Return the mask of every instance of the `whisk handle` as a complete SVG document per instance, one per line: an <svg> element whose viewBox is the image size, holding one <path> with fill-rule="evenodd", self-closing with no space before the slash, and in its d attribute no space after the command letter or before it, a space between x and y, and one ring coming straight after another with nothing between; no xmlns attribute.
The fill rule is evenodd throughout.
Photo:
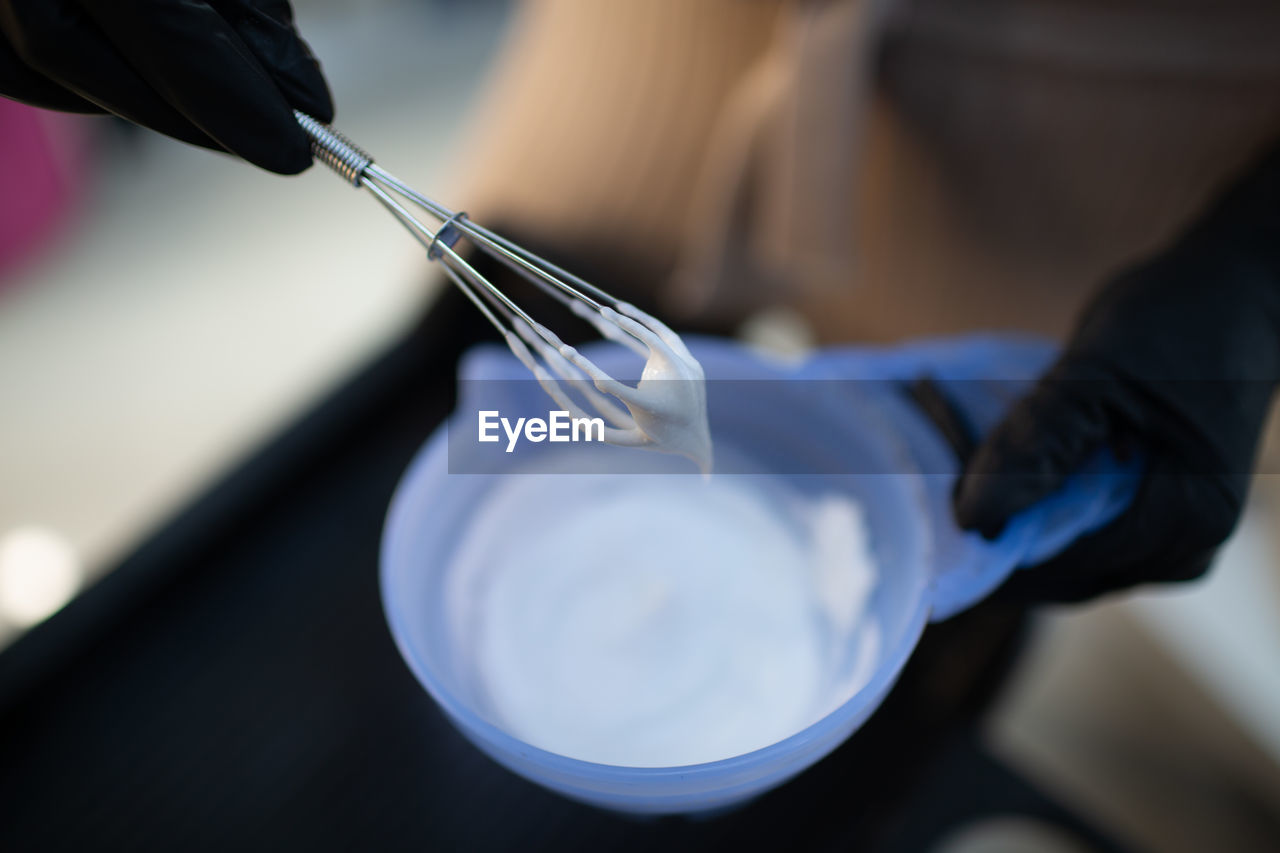
<svg viewBox="0 0 1280 853"><path fill-rule="evenodd" d="M312 150L315 159L329 167L345 180L355 186L359 187L366 170L373 164L373 159L369 154L331 127L300 111L295 110L294 114L299 124L310 138Z"/></svg>

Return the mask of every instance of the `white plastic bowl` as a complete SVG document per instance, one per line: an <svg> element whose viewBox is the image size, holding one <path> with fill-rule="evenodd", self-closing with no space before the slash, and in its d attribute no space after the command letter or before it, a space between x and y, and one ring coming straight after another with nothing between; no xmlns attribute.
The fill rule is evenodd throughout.
<svg viewBox="0 0 1280 853"><path fill-rule="evenodd" d="M773 365L726 341L693 341L690 345L708 373L710 423L720 459L735 458L738 469L768 471L802 494L835 489L854 494L862 504L880 575L869 605L882 634L879 655L871 680L816 722L769 746L719 761L674 767L631 767L597 764L538 749L507 732L478 687L471 649L458 647L446 607L448 578L471 517L505 476L565 476L533 473L565 452L564 446L532 445L523 453L503 454L501 448L447 440L447 428L438 431L415 458L396 492L384 532L381 571L382 595L391 630L406 663L460 731L480 749L513 772L569 797L608 808L637 813L697 812L733 806L785 781L828 754L864 722L884 698L914 648L927 621L962 609L985 595L1018 564L1036 561L1113 516L1127 502L1134 478L1113 476L1073 481L1062 495L1018 519L997 544L958 531L951 522L948 495L957 467L948 448L890 378L928 372L962 378L990 372L993 356L1009 356L1006 378L1026 379L1048 358L1045 347L998 341L955 342L915 350L841 351L792 368ZM452 422L457 430L474 430L477 409L546 413L547 402L515 361L493 349L471 354L464 363L461 402ZM572 445L593 470L635 470L636 459L651 460L658 471L680 462L652 453ZM1008 394L976 395L971 384L960 394L979 429L997 417ZM608 371L622 370L603 352L589 355ZM831 383L832 376L853 377L851 382ZM482 469L499 473L452 473ZM801 413L807 428L795 429Z"/></svg>

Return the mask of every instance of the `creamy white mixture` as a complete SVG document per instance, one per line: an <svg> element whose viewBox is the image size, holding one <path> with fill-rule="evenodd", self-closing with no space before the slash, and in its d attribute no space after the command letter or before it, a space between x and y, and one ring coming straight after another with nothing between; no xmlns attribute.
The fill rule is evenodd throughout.
<svg viewBox="0 0 1280 853"><path fill-rule="evenodd" d="M565 410L579 417L587 416L558 383L563 380L611 424L604 430L604 440L615 445L646 448L684 456L695 462L703 474L711 474L714 453L708 423L704 370L676 333L663 323L627 303L619 303L617 310L605 306L598 312L577 301L572 306L575 313L592 323L606 339L619 343L646 358L639 385L633 387L614 379L567 343L552 347L545 340L559 341L548 329L539 325L535 334L507 334L506 340L513 353L528 367L549 395ZM531 344L544 361L540 365L524 344ZM570 364L592 381L587 384ZM610 398L623 402L625 411L617 406Z"/></svg>
<svg viewBox="0 0 1280 853"><path fill-rule="evenodd" d="M879 652L878 626L867 610L877 575L860 507L848 498L788 495L773 478L745 476L711 478L605 475L524 475L504 478L463 538L448 590L453 647L472 657L460 665L473 674L477 702L497 725L530 744L582 760L628 766L676 766L729 758L771 744L803 729L851 697L872 675Z"/></svg>
<svg viewBox="0 0 1280 853"><path fill-rule="evenodd" d="M659 333L646 342L648 353L643 373L636 389L620 396L630 412L638 429L654 449L685 456L693 460L704 474L710 474L713 463L713 450L708 421L704 372L699 364L675 333L650 318L651 322L659 326Z"/></svg>

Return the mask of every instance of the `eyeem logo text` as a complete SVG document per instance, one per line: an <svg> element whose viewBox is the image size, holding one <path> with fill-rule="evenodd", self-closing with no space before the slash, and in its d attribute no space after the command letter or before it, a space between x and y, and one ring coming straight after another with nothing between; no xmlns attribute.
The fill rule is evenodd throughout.
<svg viewBox="0 0 1280 853"><path fill-rule="evenodd" d="M517 418L514 424L495 410L480 410L478 414L478 441L482 443L498 443L501 439L499 429L505 434L507 443L506 452L511 454L521 437L533 443L545 441L557 442L604 441L604 422L602 418L571 418L569 411L557 410L549 412L548 418Z"/></svg>

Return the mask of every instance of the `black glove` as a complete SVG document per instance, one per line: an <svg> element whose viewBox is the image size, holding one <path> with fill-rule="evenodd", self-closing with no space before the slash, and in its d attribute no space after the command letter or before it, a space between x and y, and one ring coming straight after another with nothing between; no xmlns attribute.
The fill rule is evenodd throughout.
<svg viewBox="0 0 1280 853"><path fill-rule="evenodd" d="M1104 444L1122 456L1140 447L1148 467L1132 507L1112 524L1082 540L1043 565L1016 573L1000 591L1006 598L1071 602L1143 582L1190 579L1205 573L1218 546L1231 534L1243 506L1261 433L1280 370L1280 146L1229 191L1205 217L1167 251L1117 277L1090 303L1058 362L977 449L957 486L953 502L958 523L993 538L1012 515L1059 487L1064 478Z"/></svg>
<svg viewBox="0 0 1280 853"><path fill-rule="evenodd" d="M0 0L0 95L41 107L74 112L110 112L184 141L232 153L273 172L293 175L311 164L309 141L291 113L294 107L327 122L332 120L333 104L318 64L293 27L292 10L283 0Z"/></svg>

